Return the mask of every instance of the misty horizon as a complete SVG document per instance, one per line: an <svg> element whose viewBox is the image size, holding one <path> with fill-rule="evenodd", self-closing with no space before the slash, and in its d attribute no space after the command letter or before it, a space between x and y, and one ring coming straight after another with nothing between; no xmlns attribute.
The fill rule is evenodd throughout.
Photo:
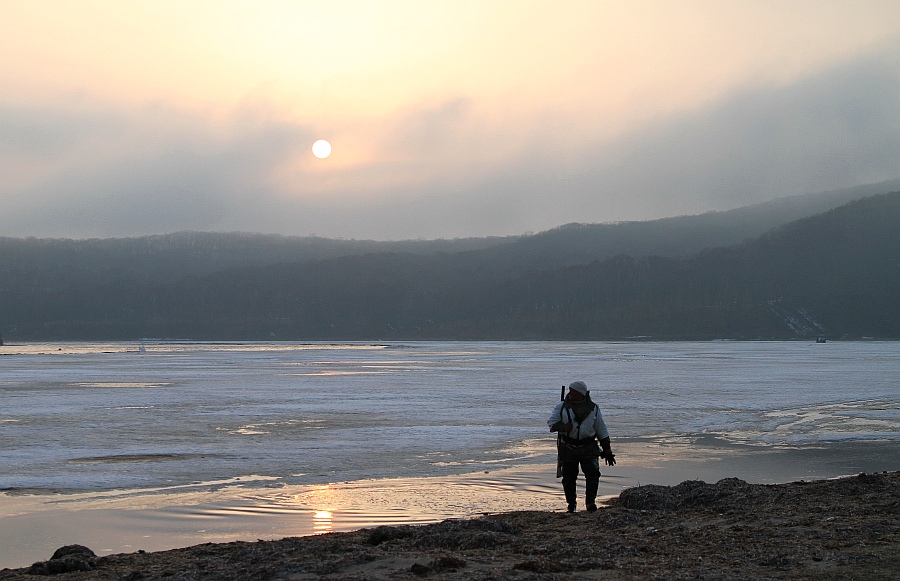
<svg viewBox="0 0 900 581"><path fill-rule="evenodd" d="M276 232L241 230L226 231L222 230L184 230L148 233L129 236L112 236L104 237L82 236L10 236L0 235L0 237L15 238L58 239L81 241L104 239L112 239L162 237L181 234L240 235L266 237L305 238L342 241L375 242L423 242L449 240L459 240L512 239L526 237L575 226L618 226L642 223L651 223L706 216L712 214L725 214L735 211L766 208L770 204L788 203L798 204L819 198L823 211L842 204L849 201L877 194L900 190L900 176L898 178L872 184L861 184L850 188L786 196L725 209L709 210L693 214L681 214L644 220L626 220L603 222L570 222L553 226L543 230L500 234L487 234L480 236L473 236L422 238L362 238L351 236L323 236L316 233L306 234L287 234Z"/></svg>

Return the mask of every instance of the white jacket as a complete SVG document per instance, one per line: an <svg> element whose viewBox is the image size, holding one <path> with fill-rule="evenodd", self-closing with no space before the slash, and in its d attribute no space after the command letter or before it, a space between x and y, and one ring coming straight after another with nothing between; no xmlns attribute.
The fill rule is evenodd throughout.
<svg viewBox="0 0 900 581"><path fill-rule="evenodd" d="M548 425L551 429L557 422L568 423L572 423L572 429L564 435L577 440L585 439L595 436L599 439L608 438L609 434L601 413L599 407L595 402L593 409L579 426L573 410L566 408L566 402L560 401L555 407L548 421Z"/></svg>

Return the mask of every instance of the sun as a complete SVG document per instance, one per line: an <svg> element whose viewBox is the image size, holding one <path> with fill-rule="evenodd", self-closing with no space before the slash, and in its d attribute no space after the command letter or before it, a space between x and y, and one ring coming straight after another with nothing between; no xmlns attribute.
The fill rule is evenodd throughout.
<svg viewBox="0 0 900 581"><path fill-rule="evenodd" d="M312 152L317 158L322 159L329 157L332 151L332 146L328 141L319 139L312 146Z"/></svg>

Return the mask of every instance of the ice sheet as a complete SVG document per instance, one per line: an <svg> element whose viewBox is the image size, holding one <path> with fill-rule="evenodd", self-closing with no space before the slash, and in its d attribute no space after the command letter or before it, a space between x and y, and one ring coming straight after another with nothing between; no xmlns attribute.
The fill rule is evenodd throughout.
<svg viewBox="0 0 900 581"><path fill-rule="evenodd" d="M0 489L89 490L177 485L254 474L276 477L295 485L363 479L456 474L530 462L524 441L553 441L544 423L563 383L585 379L602 409L613 439L625 437L713 435L736 442L764 445L867 439L897 439L900 434L900 343L860 342L819 344L798 342L618 343L477 343L451 342L395 344L197 343L145 343L146 355L138 351L139 344L38 344L2 347L0 383Z"/></svg>

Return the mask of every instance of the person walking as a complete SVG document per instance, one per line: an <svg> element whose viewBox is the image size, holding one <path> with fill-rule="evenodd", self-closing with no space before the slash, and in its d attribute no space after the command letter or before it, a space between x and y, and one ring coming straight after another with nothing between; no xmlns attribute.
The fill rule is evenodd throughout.
<svg viewBox="0 0 900 581"><path fill-rule="evenodd" d="M586 384L582 381L574 381L568 387L568 393L563 400L556 405L548 420L550 431L558 433L558 450L561 467L562 484L566 499L568 512L575 512L577 504L576 482L580 466L585 480L585 500L587 512L597 511L596 502L600 473L599 458L603 458L608 466L614 466L616 461L611 449L609 434L598 405L592 401Z"/></svg>

